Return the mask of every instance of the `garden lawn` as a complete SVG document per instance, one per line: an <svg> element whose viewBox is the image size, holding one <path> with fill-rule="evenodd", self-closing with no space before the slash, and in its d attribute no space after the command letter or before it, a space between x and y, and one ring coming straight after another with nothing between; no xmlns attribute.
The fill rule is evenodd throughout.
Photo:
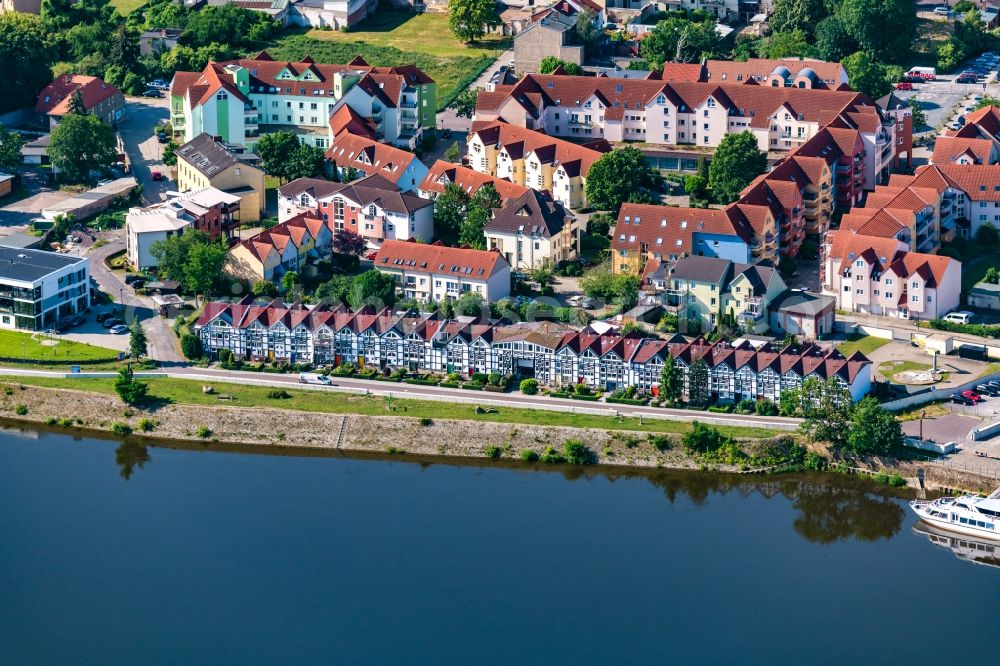
<svg viewBox="0 0 1000 666"><path fill-rule="evenodd" d="M437 83L438 111L445 109L460 91L468 86L494 62L503 49L510 45L497 37L488 37L482 42L467 46L458 41L450 32L446 13L413 15L397 11L378 11L349 32L315 30L285 30L267 49L274 59L297 61L309 55L318 63L344 64L358 54L373 66L395 66L414 63Z"/></svg>
<svg viewBox="0 0 1000 666"><path fill-rule="evenodd" d="M266 396L275 387L220 383L212 382L215 394L202 393L203 381L166 378L148 379L150 399L182 404L192 404L219 407L266 407L314 412L378 416L387 415L421 418L468 420L510 423L671 433L686 433L692 427L686 422L657 419L644 419L641 425L638 419L576 414L543 410L497 407L497 414L475 414L475 405L410 399L389 399L378 396L363 396L333 392L286 389L291 399L271 399ZM110 394L114 394L113 378L87 379L69 379L42 377L16 378L16 383L53 388L64 388ZM777 432L762 428L720 426L719 430L730 436L742 438L763 438L775 436ZM218 394L233 396L233 400L219 401Z"/></svg>
<svg viewBox="0 0 1000 666"><path fill-rule="evenodd" d="M75 361L83 361L97 359L117 359L118 351L111 349L43 335L2 330L0 334L0 357L37 360L62 360L69 364ZM44 341L58 341L55 345L43 345Z"/></svg>
<svg viewBox="0 0 1000 666"><path fill-rule="evenodd" d="M137 9L145 4L147 0L110 0L110 5L116 9L121 16L127 16Z"/></svg>
<svg viewBox="0 0 1000 666"><path fill-rule="evenodd" d="M856 351L860 351L867 356L877 349L890 342L890 340L871 336L854 335L850 338L836 347L845 356L849 356Z"/></svg>

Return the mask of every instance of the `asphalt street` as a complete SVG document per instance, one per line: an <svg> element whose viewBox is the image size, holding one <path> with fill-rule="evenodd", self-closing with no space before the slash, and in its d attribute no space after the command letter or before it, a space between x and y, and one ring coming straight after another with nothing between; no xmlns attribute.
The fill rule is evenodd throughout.
<svg viewBox="0 0 1000 666"><path fill-rule="evenodd" d="M131 163L132 174L142 186L142 199L146 204L162 201L164 193L173 188L174 184L168 180L154 181L152 177L152 171L159 171L166 175L169 169L161 163L164 144L160 144L155 136L154 129L158 124L169 120L169 98L131 98L127 99L128 109L128 117L118 127Z"/></svg>

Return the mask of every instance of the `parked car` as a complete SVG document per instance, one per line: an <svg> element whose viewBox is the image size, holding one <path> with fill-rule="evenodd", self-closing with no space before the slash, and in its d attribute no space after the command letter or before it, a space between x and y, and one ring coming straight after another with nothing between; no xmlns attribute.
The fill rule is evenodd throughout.
<svg viewBox="0 0 1000 666"><path fill-rule="evenodd" d="M102 326L107 329L109 329L115 326L124 324L124 321L116 317L111 317L113 318L106 319L102 322Z"/></svg>
<svg viewBox="0 0 1000 666"><path fill-rule="evenodd" d="M961 394L956 393L950 395L949 399L952 403L964 405L969 406L974 406L975 402Z"/></svg>
<svg viewBox="0 0 1000 666"><path fill-rule="evenodd" d="M447 139L447 138L451 137L452 134L452 130L448 128L445 128L442 133L442 137Z"/></svg>
<svg viewBox="0 0 1000 666"><path fill-rule="evenodd" d="M144 91L142 96L146 98L162 98L163 94L160 90L156 89L148 89Z"/></svg>
<svg viewBox="0 0 1000 666"><path fill-rule="evenodd" d="M164 144L169 142L169 138L166 132L162 130L156 132L157 139L159 143Z"/></svg>
<svg viewBox="0 0 1000 666"><path fill-rule="evenodd" d="M69 327L74 327L82 325L87 319L82 315L74 315L65 320L66 325Z"/></svg>
<svg viewBox="0 0 1000 666"><path fill-rule="evenodd" d="M983 395L987 395L992 397L1000 395L1000 390L987 384L980 384L975 387L975 389L979 394Z"/></svg>
<svg viewBox="0 0 1000 666"><path fill-rule="evenodd" d="M161 79L157 79L150 81L145 84L147 88L161 90L165 90L169 88L169 84L165 81Z"/></svg>
<svg viewBox="0 0 1000 666"><path fill-rule="evenodd" d="M962 73L956 78L956 82L961 84L975 83L977 82L977 78L975 74L971 74Z"/></svg>
<svg viewBox="0 0 1000 666"><path fill-rule="evenodd" d="M951 12L950 8L946 6L937 6L933 11L934 14L944 16L949 16Z"/></svg>
<svg viewBox="0 0 1000 666"><path fill-rule="evenodd" d="M944 316L942 319L949 322L959 324L966 324L970 323L974 314L968 311L953 311Z"/></svg>
<svg viewBox="0 0 1000 666"><path fill-rule="evenodd" d="M112 326L109 330L109 332L115 335L123 335L129 333L129 327L123 324L119 324Z"/></svg>
<svg viewBox="0 0 1000 666"><path fill-rule="evenodd" d="M165 178L164 177L163 173L159 171L151 171L151 176L152 180L157 181L161 181Z"/></svg>
<svg viewBox="0 0 1000 666"><path fill-rule="evenodd" d="M972 390L967 390L960 393L965 397L971 400L975 403L983 401L984 399L981 395L976 392Z"/></svg>
<svg viewBox="0 0 1000 666"><path fill-rule="evenodd" d="M96 315L95 319L98 323L102 323L109 318L113 316L113 313L107 312L101 312ZM127 282L127 276L126 279Z"/></svg>
<svg viewBox="0 0 1000 666"><path fill-rule="evenodd" d="M910 91L914 89L913 83L906 81L895 84L895 89L898 90Z"/></svg>

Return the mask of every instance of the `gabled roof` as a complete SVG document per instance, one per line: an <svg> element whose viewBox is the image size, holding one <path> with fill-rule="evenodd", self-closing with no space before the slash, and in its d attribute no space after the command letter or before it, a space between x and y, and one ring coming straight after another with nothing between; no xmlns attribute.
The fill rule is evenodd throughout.
<svg viewBox="0 0 1000 666"><path fill-rule="evenodd" d="M357 136L349 133L344 133L334 139L330 147L325 154L326 159L335 162L338 168L352 167L363 171L369 175L378 173L394 184L398 183L413 161L419 161L414 154L396 147L361 136Z"/></svg>
<svg viewBox="0 0 1000 666"><path fill-rule="evenodd" d="M494 186L503 201L519 197L528 192L528 188L497 177L481 173L465 166L451 163L444 160L437 160L431 167L424 179L418 187L421 192L428 192L443 193L447 184L454 184L460 187L469 195L473 195L482 187L488 184Z"/></svg>
<svg viewBox="0 0 1000 666"><path fill-rule="evenodd" d="M841 63L801 58L769 59L751 58L744 62L719 60L707 60L705 65L710 81L717 83L725 81L735 83L753 79L762 80L774 75L780 76L787 81L791 81L800 76L810 78L816 88L836 88L846 77L845 71Z"/></svg>
<svg viewBox="0 0 1000 666"><path fill-rule="evenodd" d="M700 256L695 255L678 258L671 269L669 277L673 279L719 284L726 282L733 264L730 260L721 258Z"/></svg>
<svg viewBox="0 0 1000 666"><path fill-rule="evenodd" d="M669 255L677 255L693 252L692 237L695 232L734 236L748 244L753 238L753 230L746 223L732 217L725 210L676 207L626 203L621 208L615 228L611 247L615 250L640 250L640 245L645 244L651 252Z"/></svg>
<svg viewBox="0 0 1000 666"><path fill-rule="evenodd" d="M237 164L250 168L257 169L226 147L221 141L217 141L206 133L202 133L176 149L176 155L192 167L210 178Z"/></svg>
<svg viewBox="0 0 1000 666"><path fill-rule="evenodd" d="M938 136L936 140L930 162L932 164L943 164L954 163L961 157L965 157L976 164L991 164L991 157L996 143L993 139Z"/></svg>
<svg viewBox="0 0 1000 666"><path fill-rule="evenodd" d="M347 104L343 104L335 113L330 116L329 123L332 135L336 137L345 132L351 134L368 138L374 140L377 136L375 128L370 120L362 116L356 112Z"/></svg>
<svg viewBox="0 0 1000 666"><path fill-rule="evenodd" d="M521 196L508 202L504 207L494 210L493 217L485 226L485 231L521 234L527 237L537 235L548 238L557 234L571 221L572 217L559 202L552 201L536 190L530 190Z"/></svg>
<svg viewBox="0 0 1000 666"><path fill-rule="evenodd" d="M591 165L602 156L603 152L502 121L494 121L474 128L472 135L477 137L486 145L506 149L513 160L533 153L543 163L562 166L569 177L581 176L585 177Z"/></svg>
<svg viewBox="0 0 1000 666"><path fill-rule="evenodd" d="M972 165L940 164L933 167L949 178L973 200L982 201L1000 201L1000 165Z"/></svg>
<svg viewBox="0 0 1000 666"><path fill-rule="evenodd" d="M35 112L55 116L61 116L68 113L70 101L74 92L79 90L81 95L84 107L89 111L105 100L114 95L121 95L121 91L117 88L96 77L77 74L64 74L56 78L38 94Z"/></svg>
<svg viewBox="0 0 1000 666"><path fill-rule="evenodd" d="M429 245L408 241L385 240L373 261L374 268L382 270L400 270L404 271L440 274L451 274L466 279L488 280L497 270L509 266L500 252L451 247L437 243Z"/></svg>

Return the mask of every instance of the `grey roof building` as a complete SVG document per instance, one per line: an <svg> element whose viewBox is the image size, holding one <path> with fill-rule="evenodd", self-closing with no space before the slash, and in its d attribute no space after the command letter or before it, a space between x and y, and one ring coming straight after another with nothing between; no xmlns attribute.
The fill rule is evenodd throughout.
<svg viewBox="0 0 1000 666"><path fill-rule="evenodd" d="M0 328L9 329L40 330L51 327L59 320L83 310L90 304L90 280L88 259L43 251L0 245Z"/></svg>

